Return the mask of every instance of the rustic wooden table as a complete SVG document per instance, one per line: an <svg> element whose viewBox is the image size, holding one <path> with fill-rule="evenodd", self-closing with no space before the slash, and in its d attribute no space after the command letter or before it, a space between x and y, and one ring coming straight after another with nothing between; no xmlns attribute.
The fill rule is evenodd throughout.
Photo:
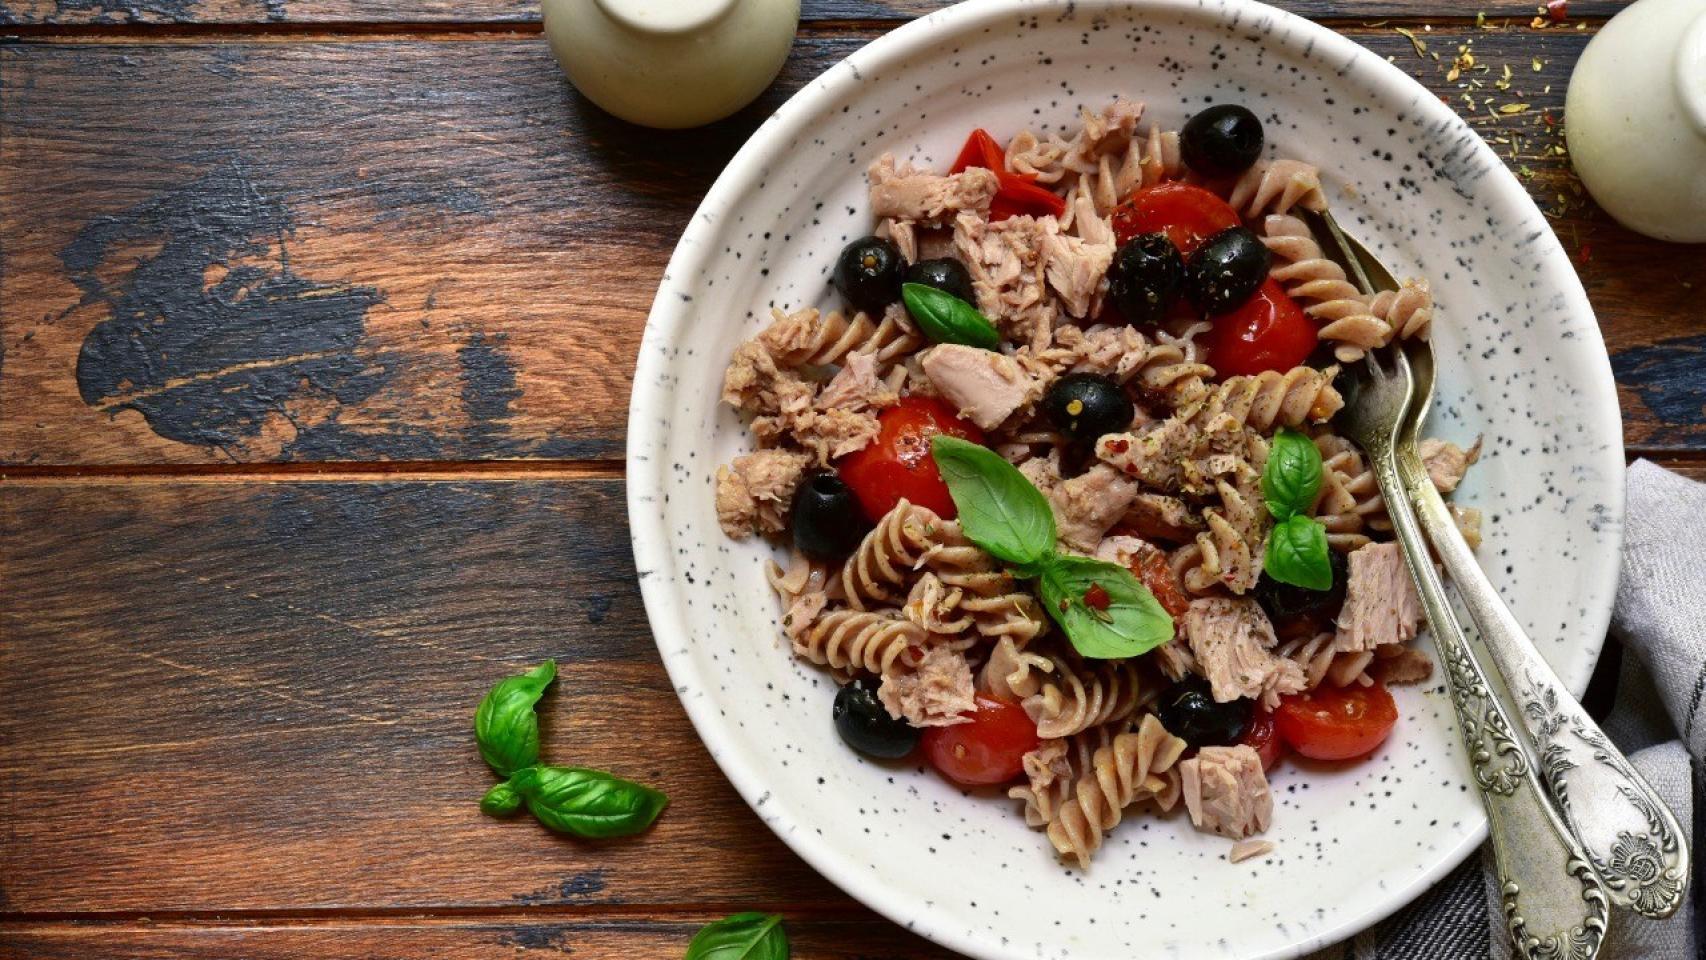
<svg viewBox="0 0 1706 960"><path fill-rule="evenodd" d="M640 605L623 516L623 427L632 361L652 292L675 239L707 185L766 111L831 63L932 3L808 1L796 49L775 89L738 117L702 131L657 134L615 122L577 98L547 54L530 0L0 0L0 915L0 956L491 958L536 949L593 957L678 956L699 923L737 908L784 911L802 957L943 955L864 910L796 859L738 800L695 738L658 662ZM1648 242L1614 225L1581 195L1560 152L1563 93L1573 60L1618 2L1575 0L1565 23L1534 29L1528 2L1489 2L1485 22L1447 0L1285 0L1399 63L1466 113L1525 178L1579 264L1621 381L1628 451L1706 475L1706 251ZM593 846L480 816L475 801L491 781L470 743L470 710L490 681L552 655L562 667L544 722L578 760L661 785L675 801L654 831L635 841Z"/></svg>

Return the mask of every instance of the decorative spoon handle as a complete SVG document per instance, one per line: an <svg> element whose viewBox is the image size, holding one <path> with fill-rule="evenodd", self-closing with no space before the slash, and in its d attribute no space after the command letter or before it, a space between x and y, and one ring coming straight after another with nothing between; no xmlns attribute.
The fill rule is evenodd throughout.
<svg viewBox="0 0 1706 960"><path fill-rule="evenodd" d="M1400 442L1398 464L1405 491L1506 686L1520 708L1519 719L1531 741L1552 803L1582 847L1614 904L1652 918L1669 917L1682 904L1689 878L1689 853L1675 817L1555 676L1475 561L1412 444Z"/></svg>
<svg viewBox="0 0 1706 960"><path fill-rule="evenodd" d="M1391 444L1382 443L1366 449L1400 545L1417 585L1429 626L1442 659L1460 733L1487 813L1506 920L1518 956L1530 960L1590 960L1597 955L1608 921L1607 898L1585 854L1551 806L1522 746L1515 742L1505 707L1493 692L1456 619L1417 522Z"/></svg>

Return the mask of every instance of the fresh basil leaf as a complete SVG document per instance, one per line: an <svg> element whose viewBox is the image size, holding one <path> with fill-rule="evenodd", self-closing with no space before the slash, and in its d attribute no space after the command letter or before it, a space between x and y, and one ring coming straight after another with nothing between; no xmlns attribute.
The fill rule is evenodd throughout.
<svg viewBox="0 0 1706 960"><path fill-rule="evenodd" d="M1124 566L1084 557L1059 554L1046 564L1040 578L1040 590L1045 608L1061 627L1077 652L1087 658L1108 659L1138 656L1162 645L1174 636L1173 620L1148 589ZM1104 609L1086 602L1094 587L1099 587L1106 600Z"/></svg>
<svg viewBox="0 0 1706 960"><path fill-rule="evenodd" d="M685 960L788 960L790 953L789 943L779 915L744 911L706 925L695 935L686 952Z"/></svg>
<svg viewBox="0 0 1706 960"><path fill-rule="evenodd" d="M555 676L554 660L548 660L528 672L501 681L488 693L477 708L474 725L476 737L482 757L498 775L508 777L516 771L536 763L539 757L539 731L535 705Z"/></svg>
<svg viewBox="0 0 1706 960"><path fill-rule="evenodd" d="M512 815L520 808L523 798L508 781L494 785L481 799L480 804L481 811L487 815L500 817Z"/></svg>
<svg viewBox="0 0 1706 960"><path fill-rule="evenodd" d="M1275 526L1268 539L1264 559L1264 568L1268 576L1275 580L1312 590L1324 591L1332 588L1333 580L1325 529L1321 523L1307 516L1293 515Z"/></svg>
<svg viewBox="0 0 1706 960"><path fill-rule="evenodd" d="M956 506L961 528L974 543L1002 561L1021 566L1038 563L1053 551L1057 532L1049 501L1012 465L988 448L943 433L932 436L932 454Z"/></svg>
<svg viewBox="0 0 1706 960"><path fill-rule="evenodd" d="M1263 495L1270 513L1278 520L1305 513L1313 506L1323 481L1323 465L1319 450L1307 436L1289 429L1281 429L1273 439L1262 475Z"/></svg>
<svg viewBox="0 0 1706 960"><path fill-rule="evenodd" d="M511 784L524 800L530 812L548 827L557 831L587 838L607 838L631 835L643 831L652 823L667 804L667 798L660 792L601 771L571 767L531 766L518 771L511 779Z"/></svg>
<svg viewBox="0 0 1706 960"><path fill-rule="evenodd" d="M994 349L1000 344L1000 336L993 324L972 305L940 289L919 283L903 283L902 297L908 311L928 338L934 342L962 344L985 349Z"/></svg>

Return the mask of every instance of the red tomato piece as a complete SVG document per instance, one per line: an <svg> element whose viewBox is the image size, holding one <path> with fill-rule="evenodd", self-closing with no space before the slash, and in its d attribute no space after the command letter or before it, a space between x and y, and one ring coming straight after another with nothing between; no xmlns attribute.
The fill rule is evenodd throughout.
<svg viewBox="0 0 1706 960"><path fill-rule="evenodd" d="M1065 211L1065 201L1052 191L1011 174L1001 173L999 190L996 199L1003 200L1016 207L1020 213L1042 216L1058 216Z"/></svg>
<svg viewBox="0 0 1706 960"><path fill-rule="evenodd" d="M1117 241L1122 244L1139 235L1157 232L1164 232L1184 256L1188 257L1209 237L1227 228L1240 225L1241 221L1236 212L1224 201L1213 193L1198 186L1177 182L1166 182L1139 190L1113 211L1112 222Z"/></svg>
<svg viewBox="0 0 1706 960"><path fill-rule="evenodd" d="M949 172L951 176L972 167L981 167L1000 173L1005 171L1005 151L986 130L977 127L969 135Z"/></svg>
<svg viewBox="0 0 1706 960"><path fill-rule="evenodd" d="M1281 738L1302 756L1319 760L1346 760L1365 756L1384 742L1394 728L1397 718L1395 702L1383 684L1377 683L1367 687L1353 686L1342 688L1324 686L1310 692L1283 698L1275 715L1276 727Z"/></svg>
<svg viewBox="0 0 1706 960"><path fill-rule="evenodd" d="M841 459L838 469L842 480L850 487L870 521L876 523L903 498L931 510L946 519L954 519L958 513L931 453L931 437L940 432L981 444L985 435L974 425L958 417L953 409L937 399L925 397L906 397L879 414L879 435L866 447Z"/></svg>
<svg viewBox="0 0 1706 960"><path fill-rule="evenodd" d="M1182 616L1189 608L1190 599L1183 591L1168 562L1166 553L1157 546L1131 554L1127 561L1127 568L1155 597L1166 612L1173 617ZM1145 539L1135 527L1122 523L1109 530L1110 536L1128 536Z"/></svg>
<svg viewBox="0 0 1706 960"><path fill-rule="evenodd" d="M927 728L922 735L921 743L928 759L943 775L960 784L970 786L1000 784L1021 774L1023 756L1038 745L1039 739L1035 725L1020 705L978 693L970 722L951 726Z"/></svg>
<svg viewBox="0 0 1706 960"><path fill-rule="evenodd" d="M1316 324L1273 278L1267 278L1243 305L1214 319L1213 329L1209 334L1209 362L1221 376L1255 374L1268 370L1288 370L1303 363L1315 349L1318 339Z"/></svg>
<svg viewBox="0 0 1706 960"><path fill-rule="evenodd" d="M1253 710L1250 723L1239 743L1253 748L1260 758L1264 771L1271 770L1283 755L1286 748L1285 743L1278 733L1274 712L1259 705Z"/></svg>

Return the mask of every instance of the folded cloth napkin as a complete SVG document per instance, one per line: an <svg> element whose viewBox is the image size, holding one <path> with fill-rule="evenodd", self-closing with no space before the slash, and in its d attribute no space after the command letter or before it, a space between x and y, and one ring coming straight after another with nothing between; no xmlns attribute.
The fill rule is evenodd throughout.
<svg viewBox="0 0 1706 960"><path fill-rule="evenodd" d="M1677 816L1691 843L1706 807L1706 709L1706 545L1697 534L1706 512L1706 487L1644 461L1637 461L1628 469L1626 526L1621 579L1612 622L1612 638L1624 651L1614 707L1602 726ZM1307 960L1509 960L1512 953L1492 874L1490 854L1485 849L1414 903L1354 939L1312 954ZM1704 956L1700 883L1690 889L1690 900L1673 918L1660 922L1614 909L1601 960L1685 960Z"/></svg>

